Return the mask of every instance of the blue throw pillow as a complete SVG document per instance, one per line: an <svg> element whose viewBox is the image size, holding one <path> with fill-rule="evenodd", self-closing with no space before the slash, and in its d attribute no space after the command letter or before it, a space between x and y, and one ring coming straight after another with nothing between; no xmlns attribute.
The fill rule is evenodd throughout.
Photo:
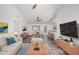
<svg viewBox="0 0 79 59"><path fill-rule="evenodd" d="M2 50L3 46L0 45L0 52Z"/></svg>
<svg viewBox="0 0 79 59"><path fill-rule="evenodd" d="M16 42L14 38L15 37L9 37L11 38L6 38L7 44L8 45L12 44Z"/></svg>
<svg viewBox="0 0 79 59"><path fill-rule="evenodd" d="M2 27L0 27L0 32L4 32L4 28Z"/></svg>

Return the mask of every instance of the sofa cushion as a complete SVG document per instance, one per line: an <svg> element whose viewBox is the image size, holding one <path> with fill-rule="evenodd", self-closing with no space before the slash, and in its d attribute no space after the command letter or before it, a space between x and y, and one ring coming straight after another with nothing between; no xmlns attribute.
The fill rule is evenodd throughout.
<svg viewBox="0 0 79 59"><path fill-rule="evenodd" d="M6 38L7 44L8 45L12 44L16 42L14 38L15 37L9 37L11 38Z"/></svg>
<svg viewBox="0 0 79 59"><path fill-rule="evenodd" d="M6 39L4 37L0 36L0 45L4 46L8 43L6 43Z"/></svg>
<svg viewBox="0 0 79 59"><path fill-rule="evenodd" d="M0 55L12 55L16 54L18 50L22 47L22 42L20 41L13 44L9 45L3 47L2 52L1 50Z"/></svg>

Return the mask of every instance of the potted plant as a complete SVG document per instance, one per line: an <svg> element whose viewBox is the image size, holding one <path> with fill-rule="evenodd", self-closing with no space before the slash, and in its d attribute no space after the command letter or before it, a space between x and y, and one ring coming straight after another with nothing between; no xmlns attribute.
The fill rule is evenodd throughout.
<svg viewBox="0 0 79 59"><path fill-rule="evenodd" d="M34 46L34 50L40 50L39 47L39 40L33 39L35 40L31 40L31 42Z"/></svg>

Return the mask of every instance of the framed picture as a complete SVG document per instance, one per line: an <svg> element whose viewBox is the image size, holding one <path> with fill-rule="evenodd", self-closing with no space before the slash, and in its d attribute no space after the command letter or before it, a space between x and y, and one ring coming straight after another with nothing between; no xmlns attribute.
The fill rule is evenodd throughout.
<svg viewBox="0 0 79 59"><path fill-rule="evenodd" d="M0 22L0 34L8 33L8 23L2 22Z"/></svg>

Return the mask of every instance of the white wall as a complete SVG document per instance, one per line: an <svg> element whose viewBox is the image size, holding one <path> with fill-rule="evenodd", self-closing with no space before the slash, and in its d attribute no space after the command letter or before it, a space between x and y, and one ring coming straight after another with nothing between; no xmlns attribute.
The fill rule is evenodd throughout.
<svg viewBox="0 0 79 59"><path fill-rule="evenodd" d="M76 20L78 25L79 23L79 5L65 5L61 8L60 9L55 20L52 22L56 22L57 24L57 32L55 34L56 38L57 37L61 35L60 33L60 29L59 24L68 22ZM69 39L69 37L65 37L65 36L63 37ZM75 38L74 37L74 39L75 39Z"/></svg>
<svg viewBox="0 0 79 59"><path fill-rule="evenodd" d="M18 10L14 5L8 5L4 4L6 5L0 5L0 23L1 21L4 22L8 23L8 32L9 30L8 34L13 34L13 32L17 32L18 31L20 33L22 29L21 29L24 24L25 24L24 21L23 17L22 16ZM16 17L19 16L18 18ZM19 24L19 22L20 22L20 23ZM17 23L17 24L16 25L16 23ZM16 30L16 28L17 28L17 29ZM0 35L1 35L1 34L0 33Z"/></svg>
<svg viewBox="0 0 79 59"><path fill-rule="evenodd" d="M42 34L47 35L48 31L53 30L53 25L51 24L28 24L27 27L27 31L31 34L29 35L33 34L32 27L33 26L38 26L36 25L40 26L40 30ZM47 26L47 33L44 33L44 26Z"/></svg>

